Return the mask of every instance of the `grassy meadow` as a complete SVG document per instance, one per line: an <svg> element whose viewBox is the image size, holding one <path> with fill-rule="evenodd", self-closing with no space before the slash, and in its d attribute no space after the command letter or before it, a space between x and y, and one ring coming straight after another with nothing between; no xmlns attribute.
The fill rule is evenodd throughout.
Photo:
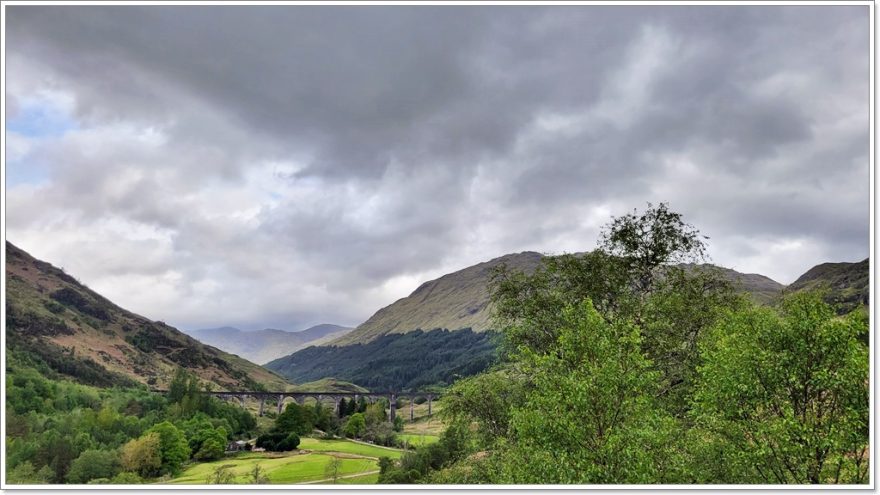
<svg viewBox="0 0 880 495"><path fill-rule="evenodd" d="M255 464L259 464L265 471L271 484L294 484L326 480L325 467L334 455L341 459L339 475L338 483L355 484L374 484L378 476L378 457L400 458L401 450L363 444L347 440L328 440L309 438L303 438L298 451L286 453L258 452L248 452L215 461L189 465L179 476L163 483L172 484L204 484L213 471L220 466L229 465L236 484L250 484L249 474Z"/></svg>

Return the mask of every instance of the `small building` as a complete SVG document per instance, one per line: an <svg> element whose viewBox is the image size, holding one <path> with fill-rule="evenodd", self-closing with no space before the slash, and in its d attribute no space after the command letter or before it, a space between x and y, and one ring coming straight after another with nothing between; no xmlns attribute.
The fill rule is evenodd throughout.
<svg viewBox="0 0 880 495"><path fill-rule="evenodd" d="M229 442L226 449L227 452L237 452L247 450L248 442L241 440Z"/></svg>

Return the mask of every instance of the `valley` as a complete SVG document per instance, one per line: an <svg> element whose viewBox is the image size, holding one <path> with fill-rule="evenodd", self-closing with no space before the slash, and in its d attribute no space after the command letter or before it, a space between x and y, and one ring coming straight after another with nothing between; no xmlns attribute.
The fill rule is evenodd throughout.
<svg viewBox="0 0 880 495"><path fill-rule="evenodd" d="M244 332L230 327L189 332L212 345L207 345L161 322L155 322L122 309L67 274L7 243L7 374L9 378L8 465L13 483L296 484L354 484L430 482L470 482L490 475L483 471L484 456L464 445L493 443L523 411L524 399L519 359L532 359L516 351L503 357L503 338L519 349L559 344L537 340L531 330L521 335L521 321L547 321L565 330L566 297L593 299L600 310L608 293L600 293L579 273L619 262L598 252L551 257L528 252L503 256L424 283L409 296L381 309L356 329L324 325L297 332L270 330ZM656 319L675 315L676 327L703 324L688 315L702 304L776 312L786 311L790 301L817 296L854 322L867 303L867 260L860 262L817 265L788 287L762 276L701 264L670 265L655 279L657 299L672 286L671 299L658 299ZM668 344L652 339L644 354L653 358L659 377L681 375L694 355L651 354ZM677 378L667 406L674 410L677 393L692 393ZM58 419L66 430L81 432L71 440L61 436L52 422ZM689 306L677 306L678 284L685 284ZM261 367L236 354L259 360L288 352ZM522 298L544 297L536 306ZM852 334L864 341L865 330ZM165 458L169 448L180 454ZM546 390L567 386L560 381ZM543 366L532 371L540 378ZM48 400L53 407L37 407Z"/></svg>

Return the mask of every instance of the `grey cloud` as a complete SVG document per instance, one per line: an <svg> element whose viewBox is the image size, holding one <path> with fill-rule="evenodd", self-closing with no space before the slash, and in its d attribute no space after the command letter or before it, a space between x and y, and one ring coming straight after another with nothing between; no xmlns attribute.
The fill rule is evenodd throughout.
<svg viewBox="0 0 880 495"><path fill-rule="evenodd" d="M732 263L754 261L748 240L759 244L797 238L811 244L803 264L866 255L868 247L868 28L867 7L610 7L589 7L97 6L10 6L7 10L8 76L12 103L43 86L73 94L80 129L38 145L27 158L50 169L49 184L34 190L10 191L10 239L48 240L50 226L99 233L107 248L132 237L131 229L147 230L163 245L171 251L144 264L141 275L161 280L168 297L143 304L144 312L167 312L182 325L318 323L324 319L353 324L407 291L394 280L447 270L525 248L556 252L560 238L570 244L594 239L597 228L576 217L597 208L619 214L650 201L669 201L711 237ZM88 274L136 303L119 285L119 257L105 253L109 268ZM70 239L71 247L45 254L73 258L88 250L84 242ZM776 278L793 279L792 263L781 263ZM175 293L194 301L169 310ZM238 321L215 319L225 307Z"/></svg>

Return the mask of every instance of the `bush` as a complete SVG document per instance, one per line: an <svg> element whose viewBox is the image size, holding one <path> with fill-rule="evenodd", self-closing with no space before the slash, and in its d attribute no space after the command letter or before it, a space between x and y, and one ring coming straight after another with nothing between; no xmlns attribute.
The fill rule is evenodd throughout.
<svg viewBox="0 0 880 495"><path fill-rule="evenodd" d="M111 478L119 472L120 466L118 455L114 452L101 450L86 450L78 457L73 461L67 476L67 482L75 484L84 484L94 479L103 478Z"/></svg>
<svg viewBox="0 0 880 495"><path fill-rule="evenodd" d="M259 436L256 441L256 447L263 448L269 451L288 451L296 449L301 441L299 437L296 433L274 432L273 432Z"/></svg>

